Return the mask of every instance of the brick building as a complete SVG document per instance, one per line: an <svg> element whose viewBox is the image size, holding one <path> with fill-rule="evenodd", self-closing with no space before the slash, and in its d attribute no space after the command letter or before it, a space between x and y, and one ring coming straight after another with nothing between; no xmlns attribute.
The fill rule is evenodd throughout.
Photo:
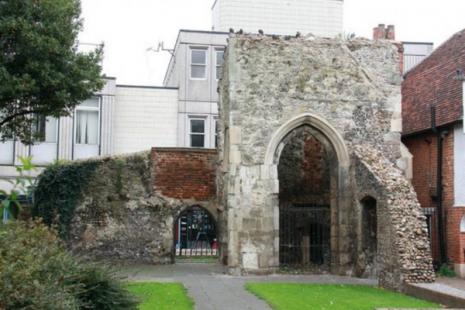
<svg viewBox="0 0 465 310"><path fill-rule="evenodd" d="M413 156L413 183L424 211L428 216L428 221L432 242L432 249L435 262L439 265L446 262L453 264L457 273L461 276L465 276L465 140L463 120L464 93L463 93L465 61L465 29L454 35L414 68L405 74L405 79L402 86L403 141Z"/></svg>

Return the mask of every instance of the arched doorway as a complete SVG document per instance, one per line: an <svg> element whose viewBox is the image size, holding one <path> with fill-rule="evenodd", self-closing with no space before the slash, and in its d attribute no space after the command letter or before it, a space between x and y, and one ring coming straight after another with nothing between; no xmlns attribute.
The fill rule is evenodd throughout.
<svg viewBox="0 0 465 310"><path fill-rule="evenodd" d="M192 206L181 212L176 221L174 227L174 254L175 258L191 258L214 257L218 256L218 244L216 223L212 215L207 210L200 206Z"/></svg>
<svg viewBox="0 0 465 310"><path fill-rule="evenodd" d="M327 249L329 245L329 255L320 255L324 260L312 265L317 265L318 269L330 267L331 272L340 273L350 272L353 267L353 254L349 245L356 242L353 238L356 229L347 223L350 217L353 198L350 178L350 157L343 138L335 128L326 120L316 115L309 113L304 113L291 119L280 127L273 135L266 149L264 164L262 168L263 174L268 183L274 185L270 187L270 197L268 203L272 208L268 209L274 218L280 218L280 187L282 187L278 170L282 153L291 138L303 127L309 128L312 136L324 146L325 158L329 159L330 188L329 211L327 206L322 206L320 214L324 220L319 219L317 229L324 227L323 239L320 248L324 249L319 253L328 253ZM283 261L279 256L285 254L280 250L281 240L281 232L284 227L280 219L274 226L273 254L275 258L272 263L274 267L283 266ZM329 226L329 243L327 238L328 232L328 211L330 215ZM304 241L303 245L311 243L311 240Z"/></svg>
<svg viewBox="0 0 465 310"><path fill-rule="evenodd" d="M279 159L278 169L279 187L279 254L281 267L304 269L329 269L331 262L331 199L335 193L331 189L331 185L335 180L332 173L336 159L333 148L327 139L317 130L308 125L302 125L290 132L282 141L282 149Z"/></svg>
<svg viewBox="0 0 465 310"><path fill-rule="evenodd" d="M377 276L377 244L378 240L377 236L378 234L377 203L376 199L370 196L367 196L360 201L361 207L361 255L360 255L362 262L362 277L373 277Z"/></svg>

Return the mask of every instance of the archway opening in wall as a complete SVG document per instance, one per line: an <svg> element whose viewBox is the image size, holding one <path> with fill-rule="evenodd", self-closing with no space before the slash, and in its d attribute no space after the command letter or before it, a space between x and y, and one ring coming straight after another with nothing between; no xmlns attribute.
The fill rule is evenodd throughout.
<svg viewBox="0 0 465 310"><path fill-rule="evenodd" d="M174 229L174 254L175 260L189 259L197 259L216 258L219 253L218 249L217 228L215 220L211 214L207 210L200 206L192 206L181 213L175 222Z"/></svg>
<svg viewBox="0 0 465 310"><path fill-rule="evenodd" d="M378 240L377 235L378 226L377 213L377 203L376 199L370 196L368 196L361 200L361 237L361 253L363 264L363 272L362 276L367 277L377 277L377 244Z"/></svg>
<svg viewBox="0 0 465 310"><path fill-rule="evenodd" d="M278 166L279 188L279 253L280 267L285 268L298 269L314 271L321 270L329 270L331 263L331 247L332 203L335 199L335 184L337 177L334 169L337 164L335 153L330 143L319 131L308 125L303 125L291 131L283 140L280 146L280 153Z"/></svg>

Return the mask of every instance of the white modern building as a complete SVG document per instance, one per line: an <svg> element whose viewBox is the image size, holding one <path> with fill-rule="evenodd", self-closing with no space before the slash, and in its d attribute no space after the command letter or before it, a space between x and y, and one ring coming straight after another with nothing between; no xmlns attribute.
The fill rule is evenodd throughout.
<svg viewBox="0 0 465 310"><path fill-rule="evenodd" d="M407 41L403 42L404 54L404 73L406 73L422 61L432 53L434 47L433 43L427 42L410 42Z"/></svg>
<svg viewBox="0 0 465 310"><path fill-rule="evenodd" d="M178 95L177 108L178 106L177 147L195 147L216 148L216 125L218 113L218 82L221 77L225 50L229 33L223 32L180 30L171 59L165 77L164 86L178 88Z"/></svg>
<svg viewBox="0 0 465 310"><path fill-rule="evenodd" d="M291 35L297 32L304 34L312 34L324 37L333 37L343 32L343 0L243 0L216 0L212 6L213 26L213 31L229 31L230 28L237 30L241 29L246 32L257 33L259 29L269 34L286 35Z"/></svg>
<svg viewBox="0 0 465 310"><path fill-rule="evenodd" d="M128 153L149 149L154 146L163 147L185 147L216 148L218 108L218 82L222 74L222 66L230 28L255 33L262 29L266 34L279 34L290 35L311 33L321 36L331 37L342 33L343 7L343 0L216 0L212 7L214 31L180 30L165 77L162 87L118 85L115 78L108 78L103 90L77 107L71 116L58 119L50 118L37 120L35 129L41 137L33 146L26 146L17 141L8 141L0 144L0 188L5 189L11 188L8 182L17 176L15 166L19 164L18 156L33 156L33 162L41 168L57 160L74 160L92 157ZM425 51L415 50L414 43L409 43L414 54L413 61L421 59L415 55Z"/></svg>
<svg viewBox="0 0 465 310"><path fill-rule="evenodd" d="M69 117L62 117L58 119L50 117L37 119L34 124L34 130L39 137L33 145L27 146L18 141L7 141L0 144L0 189L11 189L10 181L18 175L15 166L21 164L19 157L32 156L32 161L38 168L34 175L38 174L46 166L58 160L75 160L101 156L121 154L146 150L152 146L173 147L177 146L178 88L116 85L116 79L107 77L106 83L101 92L77 106Z"/></svg>

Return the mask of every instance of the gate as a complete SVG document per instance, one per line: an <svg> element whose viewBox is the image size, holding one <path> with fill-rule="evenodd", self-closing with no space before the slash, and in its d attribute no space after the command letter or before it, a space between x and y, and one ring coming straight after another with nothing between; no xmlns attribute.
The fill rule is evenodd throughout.
<svg viewBox="0 0 465 310"><path fill-rule="evenodd" d="M292 204L284 205L280 205L280 264L282 267L303 268L310 268L316 266L329 266L330 260L330 207L327 205L303 204Z"/></svg>
<svg viewBox="0 0 465 310"><path fill-rule="evenodd" d="M207 211L200 207L194 206L183 212L179 217L175 226L175 253L176 257L183 257L218 256L218 245L216 237L216 226L213 218Z"/></svg>

